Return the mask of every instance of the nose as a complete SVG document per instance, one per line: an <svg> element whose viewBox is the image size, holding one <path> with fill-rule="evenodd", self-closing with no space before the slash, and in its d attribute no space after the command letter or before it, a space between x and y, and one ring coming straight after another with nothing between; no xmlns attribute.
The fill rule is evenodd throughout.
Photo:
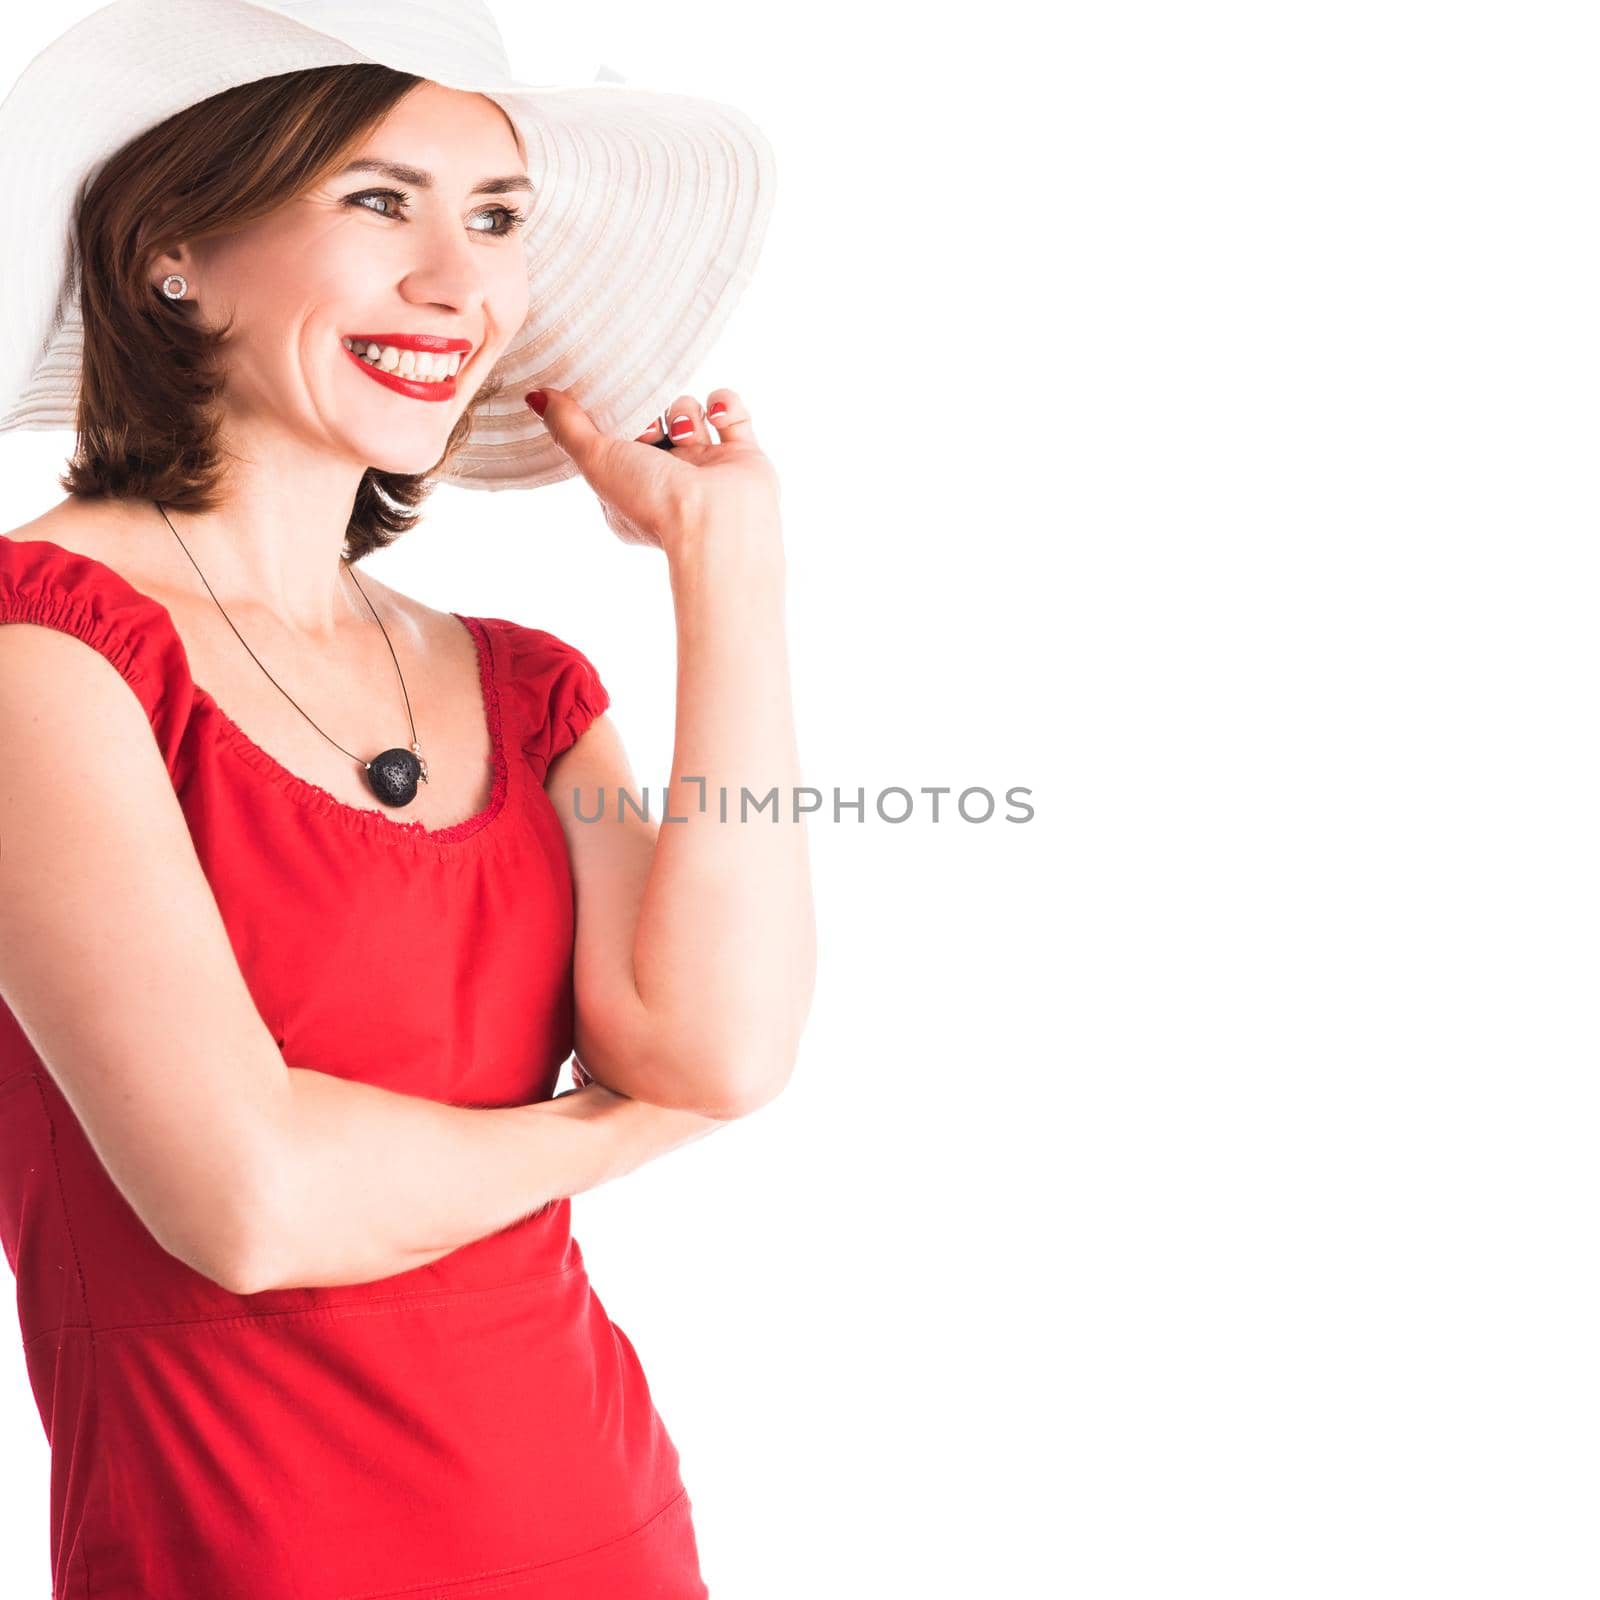
<svg viewBox="0 0 1600 1600"><path fill-rule="evenodd" d="M418 223L414 237L420 241L417 255L402 285L402 290L413 303L428 305L461 316L483 300L485 265L481 258L481 250L462 237L458 223L431 228Z"/></svg>

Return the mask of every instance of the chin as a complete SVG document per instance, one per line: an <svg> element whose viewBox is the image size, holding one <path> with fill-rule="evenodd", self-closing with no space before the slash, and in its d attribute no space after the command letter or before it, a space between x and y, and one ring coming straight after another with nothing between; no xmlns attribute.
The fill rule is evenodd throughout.
<svg viewBox="0 0 1600 1600"><path fill-rule="evenodd" d="M413 476L428 473L438 465L443 452L443 445L435 449L408 458L384 457L369 458L366 464L369 469L383 473L400 476Z"/></svg>
<svg viewBox="0 0 1600 1600"><path fill-rule="evenodd" d="M414 447L408 447L391 437L380 444L374 441L370 446L363 441L353 441L351 453L366 469L392 475L411 476L429 473L438 466L445 450L450 430L444 430L437 437L418 442Z"/></svg>

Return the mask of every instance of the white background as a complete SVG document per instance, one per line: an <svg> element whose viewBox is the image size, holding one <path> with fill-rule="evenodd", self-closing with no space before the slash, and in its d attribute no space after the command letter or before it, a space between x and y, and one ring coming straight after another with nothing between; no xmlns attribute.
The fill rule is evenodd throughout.
<svg viewBox="0 0 1600 1600"><path fill-rule="evenodd" d="M531 80L590 79L602 62L638 85L709 95L746 108L776 145L779 195L758 278L693 388L737 387L783 477L794 679L805 780L822 789L1029 786L1031 822L812 822L822 959L814 1014L792 1087L762 1112L574 1203L574 1224L602 1301L639 1350L689 1484L705 1574L718 1600L904 1596L1593 1597L1600 1582L1595 1242L1597 158L1594 50L1579 6L1427 5L1386 4L920 8L613 5L500 11L513 63ZM661 783L671 754L674 636L664 560L615 541L577 479L530 495L440 490L422 526L373 569L436 606L511 617L572 639L598 662L641 782ZM47 1595L48 1458L15 1338L4 1347L0 1535L7 1594ZM53 504L66 435L4 438L7 527ZM18 11L0 50L6 81L83 6Z"/></svg>

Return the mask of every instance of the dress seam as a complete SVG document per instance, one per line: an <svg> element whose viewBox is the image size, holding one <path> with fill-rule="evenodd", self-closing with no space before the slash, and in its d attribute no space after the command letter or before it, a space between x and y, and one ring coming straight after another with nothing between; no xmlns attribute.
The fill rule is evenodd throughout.
<svg viewBox="0 0 1600 1600"><path fill-rule="evenodd" d="M340 1595L336 1600L401 1600L420 1593L437 1594L454 1590L461 1585L477 1585L479 1580L502 1579L476 1591L480 1595L522 1580L529 1574L543 1572L593 1556L636 1537L687 1498L687 1486L681 1485L669 1500L632 1528L580 1551L545 1562L524 1563L510 1568L488 1569L480 1573L404 1586L400 1588Z"/></svg>
<svg viewBox="0 0 1600 1600"><path fill-rule="evenodd" d="M403 1293L322 1305L294 1306L199 1317L166 1319L92 1327L90 1331L102 1337L118 1334L170 1331L176 1329L279 1323L296 1318L325 1318L329 1320L377 1314L404 1307L487 1298L547 1285L584 1271L584 1264L580 1260L550 1272L520 1277L504 1283Z"/></svg>

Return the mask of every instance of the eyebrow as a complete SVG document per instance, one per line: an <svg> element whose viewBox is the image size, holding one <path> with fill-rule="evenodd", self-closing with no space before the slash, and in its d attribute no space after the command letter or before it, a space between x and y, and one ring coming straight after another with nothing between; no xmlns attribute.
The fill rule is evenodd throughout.
<svg viewBox="0 0 1600 1600"><path fill-rule="evenodd" d="M341 177L357 171L372 171L419 188L430 189L435 185L432 175L414 167L371 159L357 159L341 169L336 175ZM489 194L502 194L519 191L534 194L534 188L527 175L519 174L482 180L469 192Z"/></svg>

